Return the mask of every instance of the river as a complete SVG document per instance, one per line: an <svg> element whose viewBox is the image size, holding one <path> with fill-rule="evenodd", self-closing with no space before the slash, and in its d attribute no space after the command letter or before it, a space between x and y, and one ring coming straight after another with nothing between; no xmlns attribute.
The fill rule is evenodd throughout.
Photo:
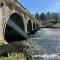
<svg viewBox="0 0 60 60"><path fill-rule="evenodd" d="M33 34L33 38L36 43L33 43L35 48L38 50L38 53L35 53L34 57L43 57L44 60L60 60L60 29L55 29L47 28L43 28L41 29L36 33L35 34L34 36Z"/></svg>

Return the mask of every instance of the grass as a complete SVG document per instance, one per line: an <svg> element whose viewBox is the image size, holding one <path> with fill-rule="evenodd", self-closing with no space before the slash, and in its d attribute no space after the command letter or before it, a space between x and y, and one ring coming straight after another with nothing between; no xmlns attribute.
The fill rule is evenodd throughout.
<svg viewBox="0 0 60 60"><path fill-rule="evenodd" d="M0 60L26 60L26 58L24 54L23 53L19 53L17 56L13 56L5 57L0 57Z"/></svg>
<svg viewBox="0 0 60 60"><path fill-rule="evenodd" d="M53 26L59 28L60 28L60 23L58 23Z"/></svg>
<svg viewBox="0 0 60 60"><path fill-rule="evenodd" d="M51 22L53 23L49 22L44 22L43 25L43 27L52 28L60 28L60 22L55 23Z"/></svg>

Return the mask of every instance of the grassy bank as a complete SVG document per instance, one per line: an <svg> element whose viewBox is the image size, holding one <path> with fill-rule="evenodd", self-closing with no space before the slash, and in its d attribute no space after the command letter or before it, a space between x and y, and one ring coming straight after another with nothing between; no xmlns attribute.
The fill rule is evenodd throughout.
<svg viewBox="0 0 60 60"><path fill-rule="evenodd" d="M26 60L26 56L22 53L20 53L16 56L12 56L6 57L0 57L0 60Z"/></svg>
<svg viewBox="0 0 60 60"><path fill-rule="evenodd" d="M31 60L33 58L31 57L30 53L27 53L27 48L28 48L28 45L25 45L25 43L22 42L19 42L20 41L13 42L9 44L3 45L0 46L0 60ZM7 57L7 56L9 56ZM30 57L29 56L30 56ZM31 58L30 57L31 57Z"/></svg>
<svg viewBox="0 0 60 60"><path fill-rule="evenodd" d="M46 22L41 26L44 28L60 28L60 22L56 23L50 23Z"/></svg>
<svg viewBox="0 0 60 60"><path fill-rule="evenodd" d="M58 23L53 26L59 28L60 28L60 23Z"/></svg>

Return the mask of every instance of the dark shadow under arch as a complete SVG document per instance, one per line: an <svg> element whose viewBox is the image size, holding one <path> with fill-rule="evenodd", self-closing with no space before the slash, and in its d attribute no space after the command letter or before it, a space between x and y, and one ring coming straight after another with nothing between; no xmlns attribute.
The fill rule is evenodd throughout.
<svg viewBox="0 0 60 60"><path fill-rule="evenodd" d="M36 30L37 32L40 28L39 24L37 22L36 24Z"/></svg>
<svg viewBox="0 0 60 60"><path fill-rule="evenodd" d="M27 26L27 30L30 34L32 31L32 24L31 20L29 20Z"/></svg>
<svg viewBox="0 0 60 60"><path fill-rule="evenodd" d="M36 22L36 30L38 28L38 24Z"/></svg>
<svg viewBox="0 0 60 60"><path fill-rule="evenodd" d="M33 22L33 29L35 29L35 22Z"/></svg>
<svg viewBox="0 0 60 60"><path fill-rule="evenodd" d="M12 42L18 40L24 39L25 37L23 39L23 36L10 26L7 24L10 23L9 21L12 20L14 24L15 24L20 27L21 30L24 31L25 31L25 29L23 19L18 13L13 13L10 17L8 21L6 25L4 37L7 42Z"/></svg>

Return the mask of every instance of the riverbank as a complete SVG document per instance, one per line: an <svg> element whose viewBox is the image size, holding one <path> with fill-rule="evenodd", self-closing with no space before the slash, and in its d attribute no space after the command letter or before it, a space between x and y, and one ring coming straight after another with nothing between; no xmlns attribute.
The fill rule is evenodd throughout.
<svg viewBox="0 0 60 60"><path fill-rule="evenodd" d="M25 60L26 59L23 53L19 53L17 56L13 56L5 57L0 57L0 60Z"/></svg>
<svg viewBox="0 0 60 60"><path fill-rule="evenodd" d="M40 27L42 28L60 28L60 23L45 23L45 24Z"/></svg>
<svg viewBox="0 0 60 60"><path fill-rule="evenodd" d="M32 57L30 53L26 51L29 49L29 45L27 45L27 41L22 41L24 42L19 41L15 41L17 42L13 42L5 45L0 45L0 60L32 60Z"/></svg>

